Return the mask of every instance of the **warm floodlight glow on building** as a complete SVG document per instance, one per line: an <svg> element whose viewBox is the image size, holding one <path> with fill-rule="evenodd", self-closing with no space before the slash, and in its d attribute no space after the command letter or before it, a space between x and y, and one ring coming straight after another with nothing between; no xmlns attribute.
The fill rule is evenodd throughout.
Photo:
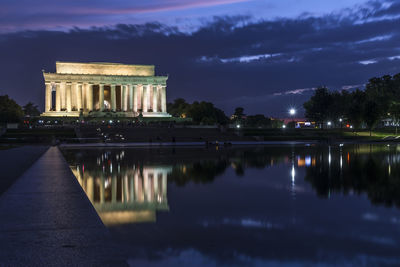
<svg viewBox="0 0 400 267"><path fill-rule="evenodd" d="M296 110L293 108L292 107L289 111L289 114L292 116L296 114Z"/></svg>

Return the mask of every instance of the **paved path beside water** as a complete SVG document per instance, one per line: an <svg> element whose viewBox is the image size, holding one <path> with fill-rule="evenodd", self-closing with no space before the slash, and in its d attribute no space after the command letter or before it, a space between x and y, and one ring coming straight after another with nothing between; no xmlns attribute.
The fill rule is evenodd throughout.
<svg viewBox="0 0 400 267"><path fill-rule="evenodd" d="M19 176L20 176L49 148L46 146L23 146L21 147L13 148L2 150L0 150L0 195L6 191Z"/></svg>
<svg viewBox="0 0 400 267"><path fill-rule="evenodd" d="M0 266L112 266L125 265L125 262L120 254L118 249L111 241L109 232L101 222L96 212L73 175L61 153L57 147L51 147L0 197Z"/></svg>

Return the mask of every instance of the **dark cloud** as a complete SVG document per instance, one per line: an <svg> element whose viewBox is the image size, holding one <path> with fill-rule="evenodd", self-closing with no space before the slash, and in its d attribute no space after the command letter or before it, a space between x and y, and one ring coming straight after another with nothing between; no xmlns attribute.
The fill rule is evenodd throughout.
<svg viewBox="0 0 400 267"><path fill-rule="evenodd" d="M369 77L400 72L400 46L399 18L398 3L381 5L374 11L356 10L345 17L341 14L333 14L322 17L302 17L295 19L282 19L253 22L247 17L219 17L190 33L182 32L175 28L156 23L151 23L140 25L118 25L114 27L101 27L86 29L75 28L67 32L57 31L28 31L0 35L0 94L7 93L22 104L30 100L43 106L44 98L44 86L41 70L54 71L55 60L76 61L103 61L139 64L155 64L157 73L170 75L168 86L168 100L183 97L189 100L208 100L215 103L229 113L237 106L243 106L248 113L284 116L288 106L293 105L300 107L313 91L304 89L324 85L337 89L366 83Z"/></svg>

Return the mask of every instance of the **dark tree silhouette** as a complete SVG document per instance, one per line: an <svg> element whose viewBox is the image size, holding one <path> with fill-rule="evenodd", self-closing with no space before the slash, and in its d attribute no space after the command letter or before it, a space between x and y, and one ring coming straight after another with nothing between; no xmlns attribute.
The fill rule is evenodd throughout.
<svg viewBox="0 0 400 267"><path fill-rule="evenodd" d="M12 99L7 95L2 95L4 96L0 96L0 123L1 123L19 122L23 116L23 112L20 106Z"/></svg>
<svg viewBox="0 0 400 267"><path fill-rule="evenodd" d="M23 105L23 111L25 116L31 116L29 117L39 116L40 114L40 112L37 105L33 104L32 102L28 102L24 107Z"/></svg>

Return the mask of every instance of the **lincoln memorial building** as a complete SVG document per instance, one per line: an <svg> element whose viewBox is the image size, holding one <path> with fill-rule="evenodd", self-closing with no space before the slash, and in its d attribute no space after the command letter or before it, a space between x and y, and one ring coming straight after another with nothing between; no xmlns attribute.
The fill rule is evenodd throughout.
<svg viewBox="0 0 400 267"><path fill-rule="evenodd" d="M140 113L145 117L170 117L166 109L166 86L167 76L155 76L155 69L154 65L133 65L114 63L87 63L65 62L56 62L56 73L43 72L45 83L45 111L41 116L74 117L78 117L82 111L83 116L102 117L109 112L114 112L113 116L128 117L137 117Z"/></svg>

